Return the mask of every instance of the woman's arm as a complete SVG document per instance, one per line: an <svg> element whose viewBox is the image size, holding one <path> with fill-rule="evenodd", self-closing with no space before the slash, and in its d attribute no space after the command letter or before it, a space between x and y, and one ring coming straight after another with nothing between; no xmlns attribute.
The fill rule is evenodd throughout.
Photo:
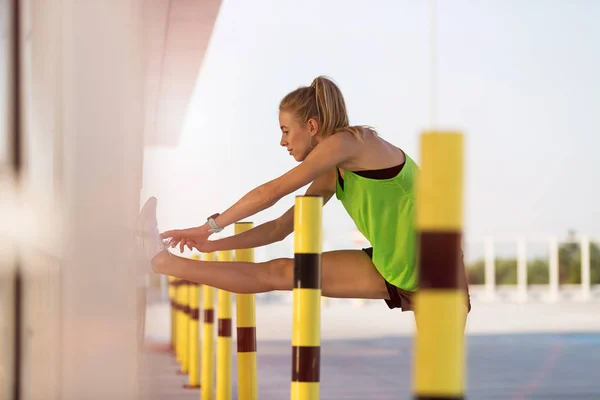
<svg viewBox="0 0 600 400"><path fill-rule="evenodd" d="M285 174L250 191L232 206L215 218L215 223L222 228L249 217L274 205L283 197L295 191L313 181L326 172L330 171L338 165L354 157L359 148L359 142L350 132L339 132L326 139L315 148L302 163Z"/></svg>
<svg viewBox="0 0 600 400"><path fill-rule="evenodd" d="M239 234L216 240L207 242L207 251L209 252L225 250L246 249L259 247L283 240L293 231L294 208L293 206L278 218L262 224ZM335 186L336 172L334 168L329 171L317 178L309 187L306 192L307 195L321 195L324 199L324 206L335 193Z"/></svg>
<svg viewBox="0 0 600 400"><path fill-rule="evenodd" d="M288 235L287 228L290 212L293 224L293 207L280 217L276 219L269 221L241 233L220 239L208 241L206 245L206 252L210 252L227 250L246 249L255 248L271 244L283 240Z"/></svg>

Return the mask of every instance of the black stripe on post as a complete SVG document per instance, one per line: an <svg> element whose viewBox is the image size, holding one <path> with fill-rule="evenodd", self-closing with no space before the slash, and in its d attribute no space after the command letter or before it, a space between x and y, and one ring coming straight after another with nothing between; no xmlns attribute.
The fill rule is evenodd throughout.
<svg viewBox="0 0 600 400"><path fill-rule="evenodd" d="M256 327L237 327L237 352L257 352L256 343Z"/></svg>
<svg viewBox="0 0 600 400"><path fill-rule="evenodd" d="M413 399L417 400L464 400L464 396L418 396Z"/></svg>
<svg viewBox="0 0 600 400"><path fill-rule="evenodd" d="M292 346L292 381L297 382L319 382L320 378L320 347L318 346L313 347L307 346Z"/></svg>
<svg viewBox="0 0 600 400"><path fill-rule="evenodd" d="M294 288L315 289L321 289L321 276L318 272L320 271L321 254L301 253L295 253L294 272Z"/></svg>
<svg viewBox="0 0 600 400"><path fill-rule="evenodd" d="M232 321L229 317L225 319L219 319L218 322L218 336L223 337L231 337L232 335Z"/></svg>
<svg viewBox="0 0 600 400"><path fill-rule="evenodd" d="M421 266L420 269L420 289L456 289L464 286L462 275L457 272L457 265L462 264L461 240L462 236L460 232L428 232L426 231L419 234L420 245L419 254Z"/></svg>
<svg viewBox="0 0 600 400"><path fill-rule="evenodd" d="M204 323L214 323L214 309L205 309L204 312Z"/></svg>

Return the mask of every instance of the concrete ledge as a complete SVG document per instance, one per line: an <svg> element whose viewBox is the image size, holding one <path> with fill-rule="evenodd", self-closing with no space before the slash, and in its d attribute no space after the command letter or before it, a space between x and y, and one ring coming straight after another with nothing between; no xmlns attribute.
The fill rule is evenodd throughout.
<svg viewBox="0 0 600 400"><path fill-rule="evenodd" d="M467 335L478 335L533 333L590 332L600 332L600 301L560 303L492 303L474 300L467 324ZM414 313L390 310L383 301L368 300L363 302L344 300L331 300L321 309L321 325L322 339L351 339L408 336L414 334ZM257 301L257 340L290 340L292 329L292 304L286 301L282 303L265 303ZM147 311L146 335L149 340L164 341L169 340L170 328L169 304L160 302L149 304ZM235 313L233 322L235 327ZM235 328L233 334L235 340Z"/></svg>

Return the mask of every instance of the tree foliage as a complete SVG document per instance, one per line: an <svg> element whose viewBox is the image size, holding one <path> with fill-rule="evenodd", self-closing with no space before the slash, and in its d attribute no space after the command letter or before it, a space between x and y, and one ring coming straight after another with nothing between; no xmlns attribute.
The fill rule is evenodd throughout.
<svg viewBox="0 0 600 400"><path fill-rule="evenodd" d="M581 284L581 248L580 243L573 243L567 242L559 245L559 284ZM517 284L517 262L516 258L496 258L495 263L495 272L496 284ZM527 277L528 284L549 284L549 262L548 258L536 258L527 261ZM590 278L592 284L600 284L600 244L591 242L590 245ZM471 284L483 284L485 281L485 264L483 259L479 259L471 263L466 265L469 282Z"/></svg>

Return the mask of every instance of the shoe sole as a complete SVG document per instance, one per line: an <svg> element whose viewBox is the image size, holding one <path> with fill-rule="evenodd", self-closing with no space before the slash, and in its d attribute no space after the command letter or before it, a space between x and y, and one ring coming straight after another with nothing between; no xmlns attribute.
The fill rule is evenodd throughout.
<svg viewBox="0 0 600 400"><path fill-rule="evenodd" d="M147 233L148 225L148 221L152 219L156 222L156 217L157 199L154 197L150 197L146 202L138 215L136 222L136 235L142 248L145 248L145 239L151 236Z"/></svg>

